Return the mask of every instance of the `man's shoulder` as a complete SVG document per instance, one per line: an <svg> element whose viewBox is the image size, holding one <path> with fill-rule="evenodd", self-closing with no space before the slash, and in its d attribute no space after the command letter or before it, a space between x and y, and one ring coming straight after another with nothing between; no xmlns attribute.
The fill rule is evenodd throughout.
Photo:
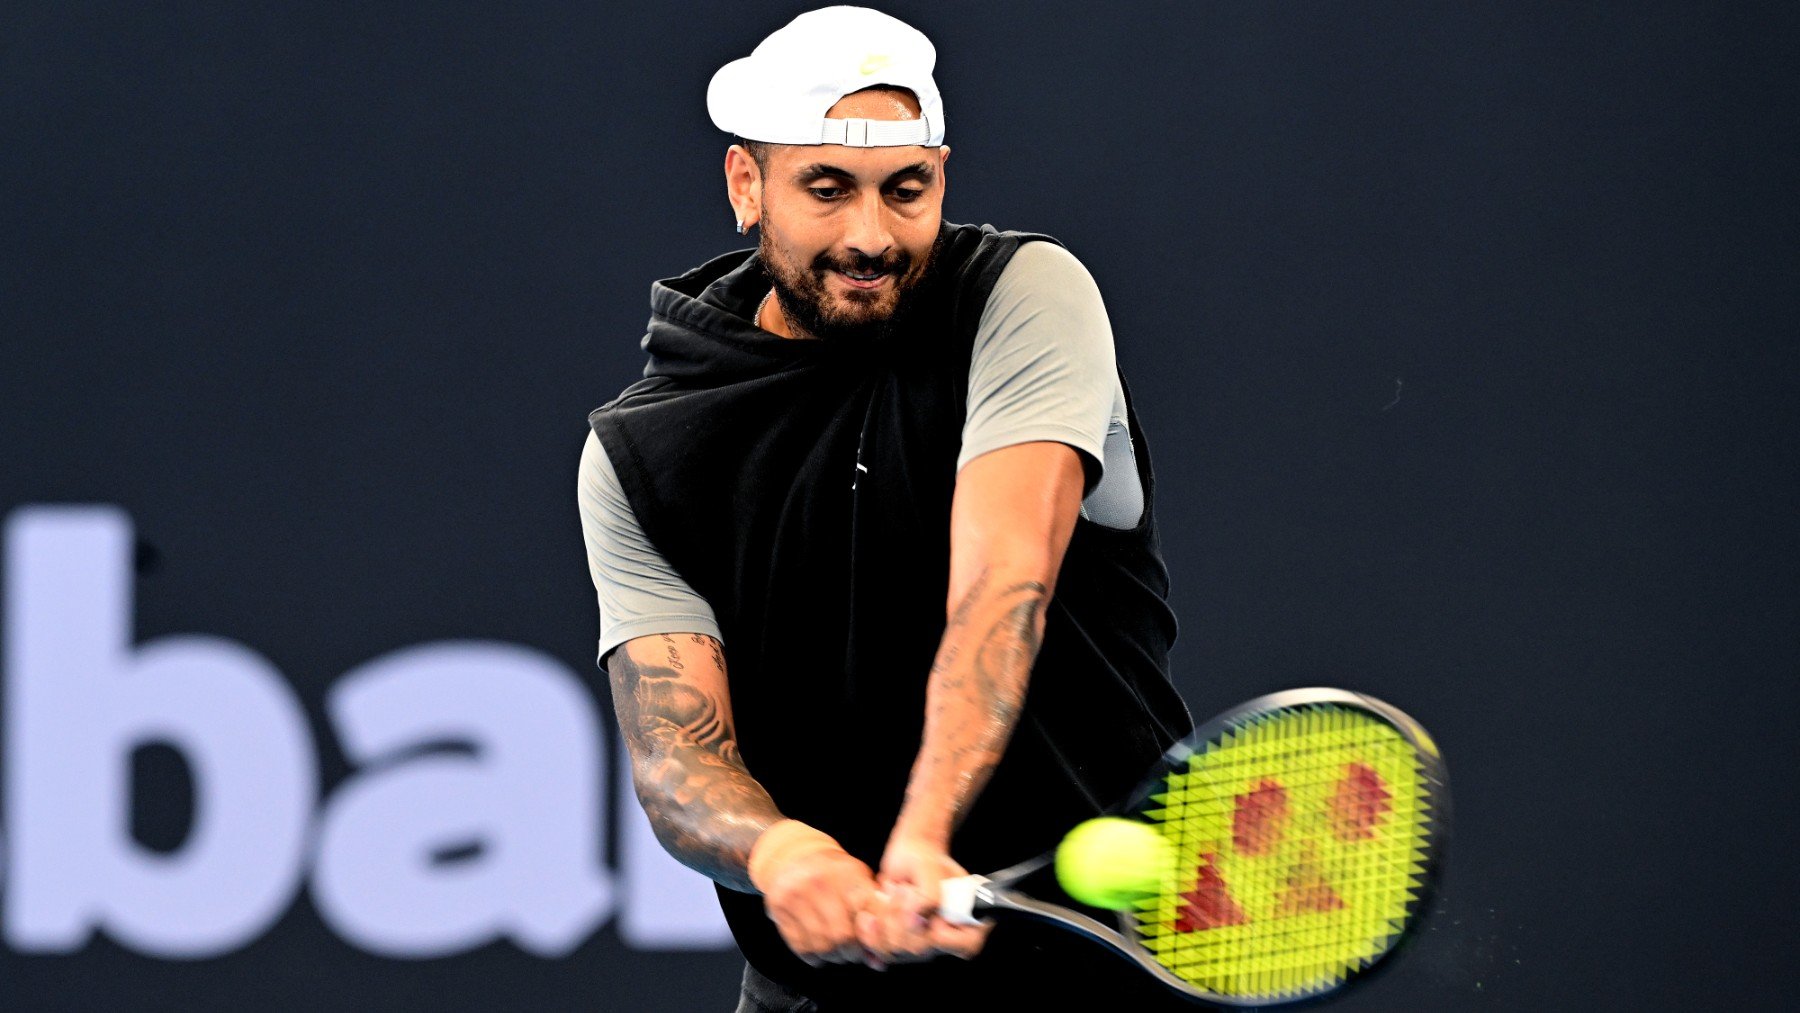
<svg viewBox="0 0 1800 1013"><path fill-rule="evenodd" d="M1026 242L1021 244L1005 266L996 282L996 292L1027 298L1042 297L1060 300L1097 292L1097 283L1079 257L1057 242Z"/></svg>

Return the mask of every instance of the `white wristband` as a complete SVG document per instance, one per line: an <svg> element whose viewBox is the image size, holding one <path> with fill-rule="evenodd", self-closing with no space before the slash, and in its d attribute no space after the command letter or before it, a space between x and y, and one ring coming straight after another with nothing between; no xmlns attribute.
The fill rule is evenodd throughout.
<svg viewBox="0 0 1800 1013"><path fill-rule="evenodd" d="M974 914L974 906L978 890L988 881L984 876L970 875L941 881L939 885L940 895L939 915L950 923L963 925L977 925L982 923Z"/></svg>

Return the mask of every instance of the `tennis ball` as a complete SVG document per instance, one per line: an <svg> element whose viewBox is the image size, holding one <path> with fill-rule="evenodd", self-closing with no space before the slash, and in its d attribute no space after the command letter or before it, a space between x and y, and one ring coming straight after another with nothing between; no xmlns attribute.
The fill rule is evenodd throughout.
<svg viewBox="0 0 1800 1013"><path fill-rule="evenodd" d="M1063 889L1074 899L1092 906L1112 910L1129 909L1136 900L1159 891L1172 872L1174 861L1173 848L1157 829L1140 821L1115 817L1100 817L1083 822L1071 831L1058 846L1055 857L1055 874Z"/></svg>

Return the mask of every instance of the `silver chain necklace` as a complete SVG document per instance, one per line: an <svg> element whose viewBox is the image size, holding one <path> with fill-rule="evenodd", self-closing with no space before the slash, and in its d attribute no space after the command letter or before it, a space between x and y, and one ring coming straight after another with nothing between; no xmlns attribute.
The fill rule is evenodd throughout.
<svg viewBox="0 0 1800 1013"><path fill-rule="evenodd" d="M759 303L753 316L753 322L756 326L761 327L761 318L766 307L774 293L772 286Z"/></svg>

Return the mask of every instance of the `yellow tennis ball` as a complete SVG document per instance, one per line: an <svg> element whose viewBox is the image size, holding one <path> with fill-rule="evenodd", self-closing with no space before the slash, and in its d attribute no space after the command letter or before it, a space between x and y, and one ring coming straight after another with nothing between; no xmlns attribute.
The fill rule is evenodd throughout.
<svg viewBox="0 0 1800 1013"><path fill-rule="evenodd" d="M1129 909L1137 899L1157 892L1173 872L1174 849L1156 828L1136 820L1114 817L1099 817L1080 824L1063 839L1055 854L1055 871L1062 888L1074 899L1092 906L1112 910Z"/></svg>

